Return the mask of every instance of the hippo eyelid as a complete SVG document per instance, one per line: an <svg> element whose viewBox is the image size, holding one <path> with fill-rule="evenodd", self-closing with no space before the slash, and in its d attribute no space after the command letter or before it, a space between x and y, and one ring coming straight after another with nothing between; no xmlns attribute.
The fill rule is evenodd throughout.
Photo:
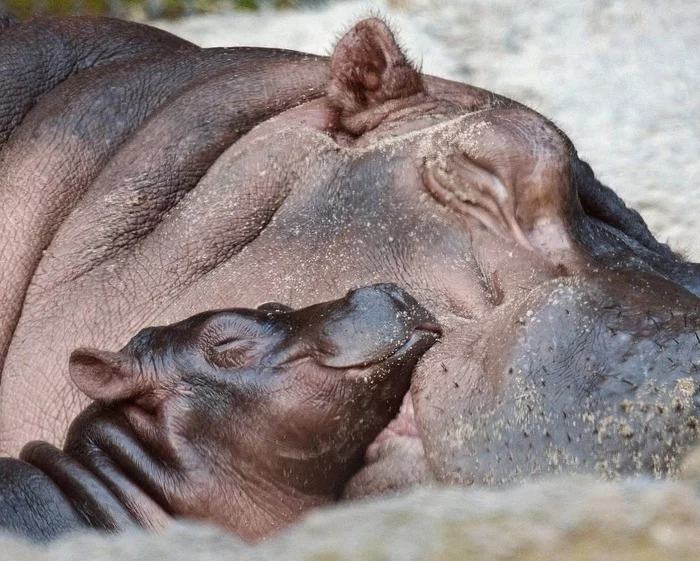
<svg viewBox="0 0 700 561"><path fill-rule="evenodd" d="M244 341L237 337L233 337L224 340L214 345L213 348L216 352L224 352L231 349L242 346L240 345L246 341Z"/></svg>
<svg viewBox="0 0 700 561"><path fill-rule="evenodd" d="M217 368L231 369L232 368L241 368L256 356L253 350L255 346L254 342L248 339L232 338L223 339L222 341L212 346L208 354L208 361Z"/></svg>
<svg viewBox="0 0 700 561"><path fill-rule="evenodd" d="M252 322L247 318L231 318L224 316L219 316L210 321L203 329L200 336L202 340L215 349L219 346L236 340L241 341L256 339L260 336L260 325L256 322Z"/></svg>

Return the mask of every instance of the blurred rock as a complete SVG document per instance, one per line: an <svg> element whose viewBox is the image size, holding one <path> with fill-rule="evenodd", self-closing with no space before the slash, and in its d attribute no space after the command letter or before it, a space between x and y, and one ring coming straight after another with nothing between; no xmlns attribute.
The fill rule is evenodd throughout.
<svg viewBox="0 0 700 561"><path fill-rule="evenodd" d="M342 506L317 512L286 533L256 546L246 546L236 539L212 528L188 524L177 524L164 536L150 536L134 532L116 536L80 535L43 547L32 546L7 538L0 539L0 559L19 561L126 561L131 560L208 561L229 560L262 561L322 561L345 560L381 561L480 560L510 560L514 561L642 559L646 561L679 561L697 559L700 548L700 495L688 484L642 480L603 484L587 478L568 477L501 490L460 489L424 490L393 499Z"/></svg>

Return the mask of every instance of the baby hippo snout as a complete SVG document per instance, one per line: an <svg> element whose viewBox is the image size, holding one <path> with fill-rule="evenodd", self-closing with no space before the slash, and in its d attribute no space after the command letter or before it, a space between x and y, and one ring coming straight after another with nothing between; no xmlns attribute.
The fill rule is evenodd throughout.
<svg viewBox="0 0 700 561"><path fill-rule="evenodd" d="M313 331L307 335L315 341L318 362L326 366L343 369L371 365L387 359L415 353L422 355L440 336L441 330L434 317L404 290L394 284L383 283L357 289L348 293L345 298L335 301L331 306L326 305L313 306L300 311L301 321Z"/></svg>

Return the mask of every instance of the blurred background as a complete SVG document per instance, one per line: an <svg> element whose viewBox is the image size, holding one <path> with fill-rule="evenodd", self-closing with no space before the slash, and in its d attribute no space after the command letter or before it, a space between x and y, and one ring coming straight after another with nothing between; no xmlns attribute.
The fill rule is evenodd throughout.
<svg viewBox="0 0 700 561"><path fill-rule="evenodd" d="M328 55L338 36L359 18L373 12L387 16L409 54L428 73L467 82L501 93L531 106L557 123L573 140L582 158L590 162L599 178L643 214L655 235L692 259L700 262L700 95L700 0L114 0L0 0L0 5L25 18L33 13L79 13L104 14L142 21L161 27L203 46L256 45L288 48Z"/></svg>
<svg viewBox="0 0 700 561"><path fill-rule="evenodd" d="M78 14L101 15L136 20L163 18L177 18L200 13L218 13L237 10L250 11L265 9L291 9L316 6L327 3L329 0L4 0L0 4L22 18L33 14L56 15Z"/></svg>

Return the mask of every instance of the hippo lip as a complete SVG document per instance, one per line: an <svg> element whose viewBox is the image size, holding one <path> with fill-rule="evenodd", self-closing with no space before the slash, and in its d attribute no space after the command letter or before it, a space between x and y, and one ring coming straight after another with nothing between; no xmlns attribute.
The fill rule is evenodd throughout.
<svg viewBox="0 0 700 561"><path fill-rule="evenodd" d="M411 390L409 389L404 396L399 412L366 448L364 461L366 466L373 463L381 457L384 443L392 440L398 437L402 437L420 441L420 437L415 419ZM386 360L404 355L411 348L427 337L435 340L442 336L442 329L437 323L427 322L415 328L409 339Z"/></svg>
<svg viewBox="0 0 700 561"><path fill-rule="evenodd" d="M442 336L442 329L437 323L427 322L416 326L408 338L405 343L398 348L391 354L383 360L393 359L402 356L417 344L422 341L429 339L436 340Z"/></svg>
<svg viewBox="0 0 700 561"><path fill-rule="evenodd" d="M404 396L399 412L368 446L365 453L365 464L368 465L374 463L382 457L384 444L396 438L408 438L414 440L420 440L420 435L417 426L415 418L412 394L410 389Z"/></svg>
<svg viewBox="0 0 700 561"><path fill-rule="evenodd" d="M364 375L366 369L403 356L410 352L415 347L429 342L429 346L442 336L442 329L437 323L431 322L424 322L413 328L403 344L402 344L388 354L377 358L359 363L339 366L328 366L335 369L349 371L356 370L360 370L360 375Z"/></svg>

